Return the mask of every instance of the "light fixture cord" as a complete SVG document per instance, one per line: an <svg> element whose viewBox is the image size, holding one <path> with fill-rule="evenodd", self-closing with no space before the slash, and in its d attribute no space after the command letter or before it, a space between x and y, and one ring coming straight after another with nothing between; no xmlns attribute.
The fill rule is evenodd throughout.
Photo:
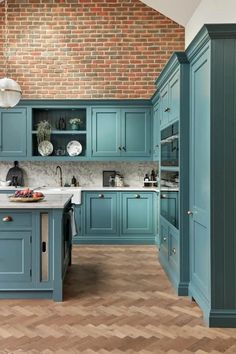
<svg viewBox="0 0 236 354"><path fill-rule="evenodd" d="M4 57L5 61L4 60L5 73L5 77L9 76L8 75L8 55L9 57L8 50L8 4L7 0L5 0L5 30L4 32L5 36L4 40L5 44L5 53Z"/></svg>

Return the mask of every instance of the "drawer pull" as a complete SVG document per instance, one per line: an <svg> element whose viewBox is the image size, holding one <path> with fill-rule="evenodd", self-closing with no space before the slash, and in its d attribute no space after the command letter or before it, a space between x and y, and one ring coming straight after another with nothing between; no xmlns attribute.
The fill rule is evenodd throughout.
<svg viewBox="0 0 236 354"><path fill-rule="evenodd" d="M104 195L103 194L99 194L98 198L99 197L100 198L104 198Z"/></svg>
<svg viewBox="0 0 236 354"><path fill-rule="evenodd" d="M13 218L10 216L5 216L7 217L3 217L2 221L5 222L9 222L13 221Z"/></svg>
<svg viewBox="0 0 236 354"><path fill-rule="evenodd" d="M167 237L163 237L163 242L166 242L167 241Z"/></svg>
<svg viewBox="0 0 236 354"><path fill-rule="evenodd" d="M136 193L135 198L139 199L141 197L139 196L141 195L137 194Z"/></svg>
<svg viewBox="0 0 236 354"><path fill-rule="evenodd" d="M168 108L167 106L164 110L164 112L169 112L170 110L169 106Z"/></svg>
<svg viewBox="0 0 236 354"><path fill-rule="evenodd" d="M176 249L174 247L172 250L172 254L175 255L176 253Z"/></svg>

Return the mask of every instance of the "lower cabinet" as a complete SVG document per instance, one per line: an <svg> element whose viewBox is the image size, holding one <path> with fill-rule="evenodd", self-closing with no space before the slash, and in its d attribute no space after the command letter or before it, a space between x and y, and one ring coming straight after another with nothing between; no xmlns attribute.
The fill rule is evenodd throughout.
<svg viewBox="0 0 236 354"><path fill-rule="evenodd" d="M188 295L188 290L186 284L182 282L180 270L180 244L179 231L166 220L162 217L160 217L160 239L159 256L160 262L175 288L176 288L178 295Z"/></svg>
<svg viewBox="0 0 236 354"><path fill-rule="evenodd" d="M157 235L157 194L154 192L147 192L94 191L90 192L83 192L82 199L82 203L80 207L81 211L81 218L80 216L79 207L76 207L76 218L78 234L74 239L74 243L93 244L154 244Z"/></svg>

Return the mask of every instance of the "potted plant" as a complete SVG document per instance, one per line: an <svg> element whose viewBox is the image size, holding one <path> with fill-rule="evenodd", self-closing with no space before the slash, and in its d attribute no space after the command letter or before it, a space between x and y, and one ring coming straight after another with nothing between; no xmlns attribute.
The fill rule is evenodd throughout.
<svg viewBox="0 0 236 354"><path fill-rule="evenodd" d="M51 131L51 127L50 123L46 120L42 121L40 121L37 125L37 141L39 145L42 141L50 141Z"/></svg>
<svg viewBox="0 0 236 354"><path fill-rule="evenodd" d="M79 130L80 125L81 121L81 119L79 118L73 118L69 120L70 126L71 124L71 129L74 130Z"/></svg>

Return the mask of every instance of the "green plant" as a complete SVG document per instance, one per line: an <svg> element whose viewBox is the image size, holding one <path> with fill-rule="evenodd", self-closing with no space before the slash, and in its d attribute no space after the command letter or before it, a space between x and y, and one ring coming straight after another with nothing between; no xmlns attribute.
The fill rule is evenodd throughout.
<svg viewBox="0 0 236 354"><path fill-rule="evenodd" d="M69 122L72 126L73 124L77 125L81 123L81 119L79 118L73 118L69 120Z"/></svg>
<svg viewBox="0 0 236 354"><path fill-rule="evenodd" d="M51 131L51 127L50 123L46 120L42 121L40 121L37 125L37 141L39 145L42 141L48 140L46 141L50 141Z"/></svg>

